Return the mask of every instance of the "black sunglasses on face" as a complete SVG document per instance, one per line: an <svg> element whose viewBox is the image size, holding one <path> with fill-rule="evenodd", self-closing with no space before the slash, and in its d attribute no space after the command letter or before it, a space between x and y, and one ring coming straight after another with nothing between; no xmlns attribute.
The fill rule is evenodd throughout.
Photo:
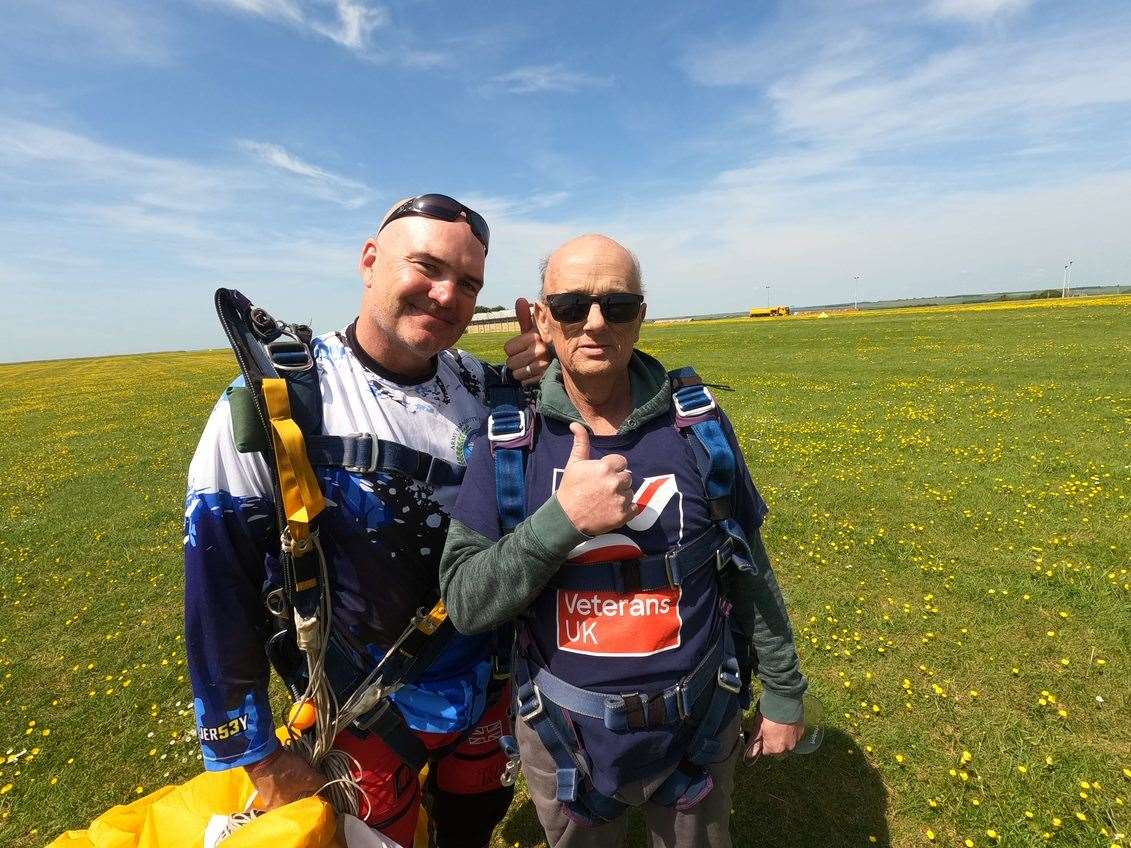
<svg viewBox="0 0 1131 848"><path fill-rule="evenodd" d="M462 217L466 219L473 234L484 247L485 255L488 250L490 235L489 228L483 216L452 198L442 194L430 193L408 199L389 215L379 228L378 233L394 220L412 216L421 216L451 222L457 221Z"/></svg>
<svg viewBox="0 0 1131 848"><path fill-rule="evenodd" d="M644 297L640 294L617 292L596 296L578 292L569 292L544 296L553 319L561 323L575 323L585 320L593 303L598 303L604 319L611 323L627 323L633 321L639 316Z"/></svg>

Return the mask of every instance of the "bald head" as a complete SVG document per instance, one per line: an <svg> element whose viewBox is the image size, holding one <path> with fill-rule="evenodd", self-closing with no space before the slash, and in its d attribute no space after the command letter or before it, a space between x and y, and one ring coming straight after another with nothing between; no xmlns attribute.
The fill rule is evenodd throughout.
<svg viewBox="0 0 1131 848"><path fill-rule="evenodd" d="M625 376L646 312L646 304L632 304L636 313L625 321L624 311L614 312L615 321L605 314L612 308L610 298L615 295L643 295L639 263L631 251L605 235L587 234L570 240L553 251L543 263L543 296L535 306L535 320L543 340L553 345L563 372L563 378L576 388L583 382L619 380ZM552 298L560 307L561 303L555 296L580 302L582 309L580 313L575 309L562 313L562 319L555 318L549 302ZM568 298L571 294L587 296L580 298Z"/></svg>
<svg viewBox="0 0 1131 848"><path fill-rule="evenodd" d="M600 234L586 234L567 241L552 252L540 263L541 291L542 296L563 290L567 279L571 290L602 280L619 283L618 289L643 294L643 286L639 261L633 253L613 239Z"/></svg>

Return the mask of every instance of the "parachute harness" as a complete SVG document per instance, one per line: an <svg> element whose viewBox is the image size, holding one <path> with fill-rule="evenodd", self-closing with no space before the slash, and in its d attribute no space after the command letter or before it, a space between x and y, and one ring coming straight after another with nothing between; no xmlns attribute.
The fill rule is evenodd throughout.
<svg viewBox="0 0 1131 848"><path fill-rule="evenodd" d="M268 656L296 700L314 705L314 727L297 727L293 712L286 723L287 746L328 778L321 791L339 813L358 815L359 799L365 796L353 775L361 772L356 759L332 746L339 732L349 728L362 735L375 733L408 765L418 772L434 754L413 733L388 696L419 678L456 634L441 600L421 610L374 668L359 668L331 629L332 615L328 564L319 539L317 518L326 505L314 467L342 468L351 473L397 473L431 486L458 484L465 467L365 432L342 436L323 434L321 390L308 327L279 321L232 288L216 290L217 312L247 385L230 397L234 430L247 436L236 441L239 452L261 452L273 470L283 584L265 595L266 606L284 628L268 641ZM291 635L301 654L294 667L278 661L271 649ZM497 680L509 678L510 630L500 630L496 635L501 652ZM237 405L256 424L249 429L236 426ZM515 768L509 766L502 785L512 782ZM343 669L353 665L354 676L342 678ZM336 692L351 692L340 705ZM462 735L444 748L453 748L464 740ZM517 754L507 756L517 766Z"/></svg>

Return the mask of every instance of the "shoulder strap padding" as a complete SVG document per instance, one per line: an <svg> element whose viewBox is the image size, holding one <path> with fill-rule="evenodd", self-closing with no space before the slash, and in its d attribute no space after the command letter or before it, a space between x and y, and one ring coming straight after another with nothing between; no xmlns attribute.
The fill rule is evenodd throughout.
<svg viewBox="0 0 1131 848"><path fill-rule="evenodd" d="M484 370L485 380L485 398L490 411L487 423L487 434L495 465L496 497L501 529L504 534L512 531L526 516L525 466L527 453L532 448L536 417L528 405L521 385L509 373L504 375L487 366Z"/></svg>

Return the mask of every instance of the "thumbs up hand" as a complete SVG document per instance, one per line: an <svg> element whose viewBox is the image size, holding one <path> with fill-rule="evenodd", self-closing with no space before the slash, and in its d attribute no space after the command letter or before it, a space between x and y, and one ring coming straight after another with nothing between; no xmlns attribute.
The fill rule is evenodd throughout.
<svg viewBox="0 0 1131 848"><path fill-rule="evenodd" d="M597 460L590 459L589 432L581 424L574 422L569 426L575 440L555 497L576 529L590 536L595 536L620 528L638 514L639 510L633 501L634 494L631 476L625 456L611 454Z"/></svg>
<svg viewBox="0 0 1131 848"><path fill-rule="evenodd" d="M520 333L506 342L504 349L507 354L507 366L522 383L527 384L539 381L549 365L551 357L548 345L542 340L535 326L529 301L524 298L518 298L514 304Z"/></svg>

